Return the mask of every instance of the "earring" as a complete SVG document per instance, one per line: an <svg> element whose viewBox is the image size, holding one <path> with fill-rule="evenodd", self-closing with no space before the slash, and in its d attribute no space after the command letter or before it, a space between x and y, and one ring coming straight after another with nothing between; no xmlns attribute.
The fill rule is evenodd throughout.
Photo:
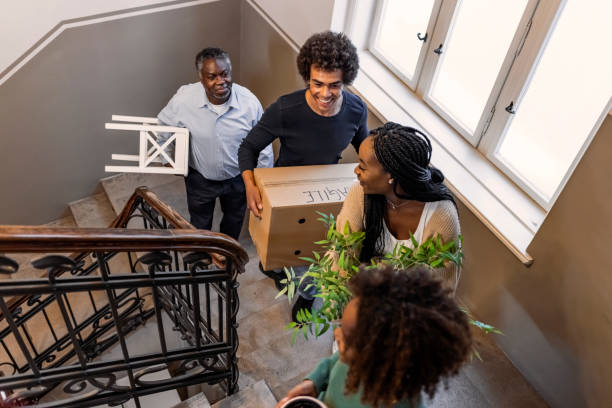
<svg viewBox="0 0 612 408"><path fill-rule="evenodd" d="M393 178L391 178L388 180L388 184L393 184L394 181Z"/></svg>

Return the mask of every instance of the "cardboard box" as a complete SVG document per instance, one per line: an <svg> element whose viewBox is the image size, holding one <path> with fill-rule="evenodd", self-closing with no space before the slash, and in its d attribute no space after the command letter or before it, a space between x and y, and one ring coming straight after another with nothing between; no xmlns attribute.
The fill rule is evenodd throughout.
<svg viewBox="0 0 612 408"><path fill-rule="evenodd" d="M285 266L295 266L308 264L298 258L302 256L312 256L312 251L321 249L313 243L325 238L326 226L316 219L320 217L316 211L338 215L349 188L357 181L354 173L355 163L347 164L306 166L270 168L255 168L254 173L255 181L261 192L263 209L261 220L251 215L249 221L249 231L262 264L265 270L279 269Z"/></svg>

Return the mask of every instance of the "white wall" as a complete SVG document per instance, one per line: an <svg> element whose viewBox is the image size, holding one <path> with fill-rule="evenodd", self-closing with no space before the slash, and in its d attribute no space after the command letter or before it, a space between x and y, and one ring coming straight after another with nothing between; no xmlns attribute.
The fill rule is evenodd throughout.
<svg viewBox="0 0 612 408"><path fill-rule="evenodd" d="M286 34L300 47L312 34L330 29L332 22L332 17L335 0L250 0L258 5L280 28Z"/></svg>

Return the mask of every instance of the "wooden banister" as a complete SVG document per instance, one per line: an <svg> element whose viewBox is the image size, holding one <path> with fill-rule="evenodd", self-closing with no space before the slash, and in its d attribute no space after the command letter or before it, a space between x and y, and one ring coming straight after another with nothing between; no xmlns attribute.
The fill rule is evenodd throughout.
<svg viewBox="0 0 612 408"><path fill-rule="evenodd" d="M111 228L43 228L35 226L9 226L0 226L0 252L66 252L129 251L143 252L161 250L196 251L208 251L220 254L235 261L239 264L245 264L248 260L248 256L242 247L233 239L224 235L208 231L195 229L167 230L154 230Z"/></svg>
<svg viewBox="0 0 612 408"><path fill-rule="evenodd" d="M177 212L170 206L159 199L155 193L154 193L146 187L138 187L134 192L124 207L122 211L112 223L111 222L110 228L124 228L139 198L146 202L162 216L167 220L170 225L177 229L195 229L195 227L187 221Z"/></svg>
<svg viewBox="0 0 612 408"><path fill-rule="evenodd" d="M244 265L248 260L248 255L236 240L224 234L203 230L198 230L171 207L162 201L146 187L138 187L132 195L120 213L108 228L56 228L36 226L22 226L10 225L0 226L0 252L74 252L73 257L79 256L81 252L102 251L132 251L143 252L159 250L202 251L210 252L216 264L223 267L227 257L231 258L242 273L244 269ZM140 199L162 216L173 229L160 230L148 229L126 229L127 224Z"/></svg>

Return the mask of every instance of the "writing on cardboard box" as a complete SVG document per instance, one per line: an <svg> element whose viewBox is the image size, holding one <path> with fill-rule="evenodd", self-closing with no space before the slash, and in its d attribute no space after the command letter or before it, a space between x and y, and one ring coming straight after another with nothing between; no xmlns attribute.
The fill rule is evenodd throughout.
<svg viewBox="0 0 612 408"><path fill-rule="evenodd" d="M348 192L348 185L340 188L333 188L328 186L324 186L326 187L315 189L302 191L302 193L306 199L305 204L317 203L332 202L344 201Z"/></svg>

